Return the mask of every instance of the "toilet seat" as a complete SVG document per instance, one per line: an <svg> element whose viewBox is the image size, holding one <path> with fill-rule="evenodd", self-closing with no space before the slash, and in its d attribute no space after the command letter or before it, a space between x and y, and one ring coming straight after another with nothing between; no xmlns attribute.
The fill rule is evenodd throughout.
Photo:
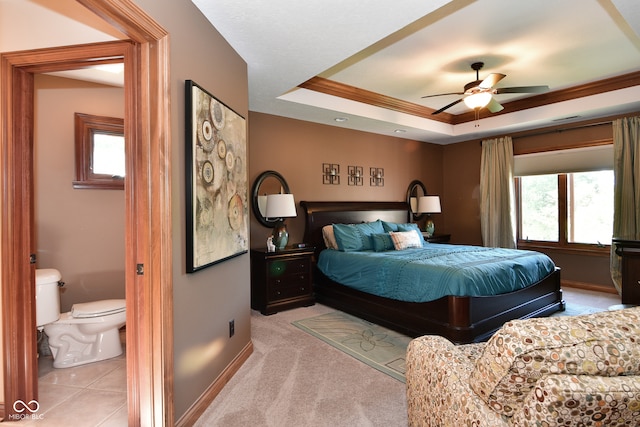
<svg viewBox="0 0 640 427"><path fill-rule="evenodd" d="M71 317L80 319L85 318L93 318L111 315L121 313L126 310L126 299L111 299L109 300L103 300L84 303L78 303L73 305L71 309Z"/></svg>

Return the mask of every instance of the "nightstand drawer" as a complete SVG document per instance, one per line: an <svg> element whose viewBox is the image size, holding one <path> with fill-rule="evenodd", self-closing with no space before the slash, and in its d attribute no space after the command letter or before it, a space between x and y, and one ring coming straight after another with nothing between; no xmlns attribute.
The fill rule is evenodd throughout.
<svg viewBox="0 0 640 427"><path fill-rule="evenodd" d="M310 260L307 258L298 258L300 259L276 260L267 262L267 269L269 278L277 278L292 275L307 274L310 270Z"/></svg>
<svg viewBox="0 0 640 427"><path fill-rule="evenodd" d="M311 287L301 282L297 283L285 282L280 282L269 286L269 290L270 294L269 297L271 301L293 298L303 296L309 296L311 292Z"/></svg>
<svg viewBox="0 0 640 427"><path fill-rule="evenodd" d="M309 272L300 272L298 273L288 274L280 276L274 277L269 277L268 282L268 286L280 287L284 287L288 286L292 284L301 283L306 283L309 278Z"/></svg>

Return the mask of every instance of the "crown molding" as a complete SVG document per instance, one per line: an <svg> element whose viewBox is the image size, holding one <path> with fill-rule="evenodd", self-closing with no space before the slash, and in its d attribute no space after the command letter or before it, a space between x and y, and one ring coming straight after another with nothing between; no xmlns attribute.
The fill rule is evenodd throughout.
<svg viewBox="0 0 640 427"><path fill-rule="evenodd" d="M497 113L491 113L482 108L478 117L471 111L456 115L444 112L437 115L431 115L436 110L414 103L405 101L331 80L316 76L302 83L298 87L374 106L454 125L473 121L477 119L514 112L612 91L640 85L640 71L571 87L536 95L502 104L504 109Z"/></svg>

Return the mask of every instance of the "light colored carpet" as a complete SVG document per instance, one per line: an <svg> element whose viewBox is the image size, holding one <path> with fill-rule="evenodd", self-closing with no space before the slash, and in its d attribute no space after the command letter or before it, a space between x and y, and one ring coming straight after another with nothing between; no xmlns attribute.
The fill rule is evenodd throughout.
<svg viewBox="0 0 640 427"><path fill-rule="evenodd" d="M314 306L296 309L266 317L255 311L251 312L252 334L254 352L207 409L196 423L195 427L244 427L248 426L275 427L285 427L400 426L407 426L405 384L386 374L379 371L293 325L292 322L335 312L330 308L318 304ZM578 315L602 310L568 303L567 310L559 315Z"/></svg>
<svg viewBox="0 0 640 427"><path fill-rule="evenodd" d="M405 362L406 350L411 338L380 326L342 312L337 311L293 322L294 325L374 368L405 383Z"/></svg>
<svg viewBox="0 0 640 427"><path fill-rule="evenodd" d="M296 309L268 316L253 311L251 317L254 352L198 420L196 426L244 427L249 426L297 427L386 426L407 426L405 384L363 363L294 326L290 322L335 311L319 304L311 307Z"/></svg>

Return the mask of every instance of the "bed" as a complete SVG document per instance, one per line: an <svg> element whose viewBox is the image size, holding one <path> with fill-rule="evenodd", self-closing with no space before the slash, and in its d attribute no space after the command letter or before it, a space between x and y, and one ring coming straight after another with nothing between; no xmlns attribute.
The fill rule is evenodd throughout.
<svg viewBox="0 0 640 427"><path fill-rule="evenodd" d="M565 309L560 282L560 269L555 266L547 276L525 288L489 296L462 296L446 295L428 302L410 302L375 295L343 285L329 278L318 269L316 264L314 268L314 289L317 302L351 314L413 337L430 334L441 335L456 343L480 342L487 339L507 321L514 319L546 316ZM380 220L392 223L409 223L408 205L404 202L327 202L301 201L305 216L305 227L304 242L315 247L316 263L321 252L326 248L321 228L330 224L356 224Z"/></svg>

